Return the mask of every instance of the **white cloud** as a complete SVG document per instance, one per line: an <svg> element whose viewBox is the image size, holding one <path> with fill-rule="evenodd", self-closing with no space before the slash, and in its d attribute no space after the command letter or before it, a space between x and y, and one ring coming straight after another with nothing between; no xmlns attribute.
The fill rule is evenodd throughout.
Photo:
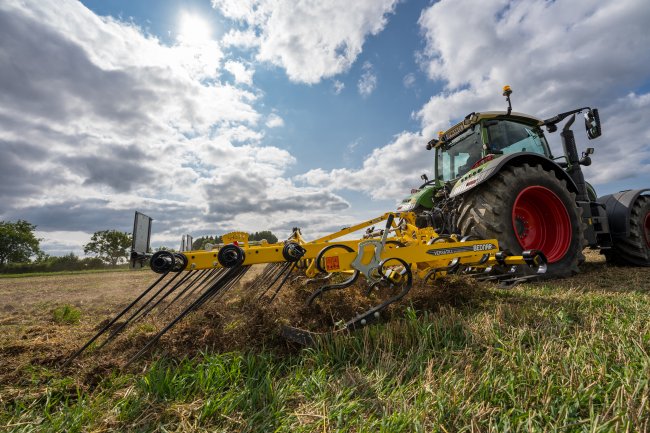
<svg viewBox="0 0 650 433"><path fill-rule="evenodd" d="M338 80L333 81L333 85L334 93L337 95L341 93L344 89L345 88L345 84L342 82Z"/></svg>
<svg viewBox="0 0 650 433"><path fill-rule="evenodd" d="M416 81L416 78L414 73L410 73L406 75L405 75L403 79L403 84L405 88L410 88L414 86Z"/></svg>
<svg viewBox="0 0 650 433"><path fill-rule="evenodd" d="M357 84L358 90L360 95L365 98L366 97L373 93L377 86L377 77L374 72L373 65L369 62L365 62L362 68L363 72Z"/></svg>
<svg viewBox="0 0 650 433"><path fill-rule="evenodd" d="M266 126L269 128L275 128L284 126L284 120L278 115L274 113L272 113L267 117Z"/></svg>
<svg viewBox="0 0 650 433"><path fill-rule="evenodd" d="M253 83L253 78L254 70L246 67L243 63L235 61L229 60L224 63L224 69L229 72L234 76L236 82L244 84L251 86Z"/></svg>
<svg viewBox="0 0 650 433"><path fill-rule="evenodd" d="M285 227L285 234L306 205L314 217L329 215L350 205L336 194L309 187L299 187L286 177L286 171L296 160L286 150L262 145L262 117L256 108L261 93L253 88L246 90L218 81L218 77L228 69L239 82L252 84L252 70L235 61L227 61L217 41L194 41L190 47L187 40L168 47L134 25L109 18L99 18L77 1L8 2L0 3L0 64L14 66L0 69L0 197L4 206L0 210L0 219L27 219L48 235L45 246L55 252L81 245L80 232L88 234L99 229L129 230L134 208L154 216L156 232L163 239L178 238L181 233L198 230L246 230ZM280 117L272 114L264 122L276 127L283 123ZM75 232L65 244L65 232ZM252 195L242 195L237 191L248 191Z"/></svg>
<svg viewBox="0 0 650 433"><path fill-rule="evenodd" d="M505 101L501 94L502 85L509 84L514 89L513 102L515 110L545 117L586 105L600 107L604 137L588 143L578 123L575 129L579 147L596 147L593 164L585 170L587 179L599 185L625 178L633 184L647 186L650 169L650 137L644 121L650 113L650 94L643 90L650 81L650 33L646 30L650 17L650 6L644 0L614 0L595 2L587 0L559 1L530 0L482 2L475 0L442 0L425 9L418 20L427 44L425 50L418 56L422 66L432 80L437 80L445 87L444 91L432 97L415 115L421 122L421 133L401 133L389 144L372 152L365 160L361 169L312 170L299 177L300 181L334 190L347 188L366 192L372 196L398 199L406 194L409 188L417 185L421 171L432 172L433 156L424 149L424 144L438 132L474 110L505 110ZM555 155L562 154L557 133L549 136Z"/></svg>
<svg viewBox="0 0 650 433"><path fill-rule="evenodd" d="M347 71L357 58L368 35L375 35L382 31L387 22L387 15L393 13L397 0L362 0L351 2L344 0L334 0L326 2L297 2L290 0L213 0L212 5L226 17L244 23L248 27L245 32L231 33L227 35L228 43L259 47L257 58L261 61L266 61L285 69L290 79L297 82L316 83L322 79ZM252 42L253 32L259 35L257 43Z"/></svg>

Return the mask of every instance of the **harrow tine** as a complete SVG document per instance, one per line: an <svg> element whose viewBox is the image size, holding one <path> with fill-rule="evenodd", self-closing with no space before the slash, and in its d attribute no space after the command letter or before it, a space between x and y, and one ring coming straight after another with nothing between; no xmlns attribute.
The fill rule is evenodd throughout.
<svg viewBox="0 0 650 433"><path fill-rule="evenodd" d="M325 285L313 292L306 302L307 306L311 306L314 300L322 295L326 292L332 290L337 290L346 288L353 284L358 278L360 274L359 270L355 270L351 277L347 280L340 283L334 284Z"/></svg>
<svg viewBox="0 0 650 433"><path fill-rule="evenodd" d="M169 271L160 275L160 277L146 289L134 300L112 319L87 342L67 359L61 367L65 367L85 350L102 335L118 320L125 314L144 297L157 285L169 274Z"/></svg>
<svg viewBox="0 0 650 433"><path fill-rule="evenodd" d="M198 275L194 281L189 284L184 288L161 310L159 314L162 315L170 307L184 294L188 292L193 286L195 282L201 280L196 287L194 285L195 289L199 287L214 274L218 270L214 269L207 269L202 271L202 273Z"/></svg>
<svg viewBox="0 0 650 433"><path fill-rule="evenodd" d="M296 267L298 262L294 262L293 264L283 279L275 290L274 294L270 298L268 304L272 303L287 280Z"/></svg>
<svg viewBox="0 0 650 433"><path fill-rule="evenodd" d="M224 275L215 282L194 301L179 314L166 326L150 339L144 347L125 364L123 368L126 368L139 358L145 353L167 332L181 320L193 311L202 305L216 293L226 286L227 286L236 278L247 271L247 268L242 272L241 266L238 267L228 268Z"/></svg>
<svg viewBox="0 0 650 433"><path fill-rule="evenodd" d="M250 270L250 266L239 266L240 271L241 272L237 274L227 283L219 290L211 295L205 302L212 300L212 299L216 300L220 299L241 280L242 277Z"/></svg>
<svg viewBox="0 0 650 433"><path fill-rule="evenodd" d="M283 263L279 270L275 275L274 273L274 277L272 281L266 288L258 298L258 301L262 299L266 294L269 290L277 281L292 265L292 263L286 262L287 263Z"/></svg>
<svg viewBox="0 0 650 433"><path fill-rule="evenodd" d="M134 323L144 317L149 310L142 314L140 314L147 306L151 305L153 301L175 278L180 275L180 270L172 278L133 313L116 329L98 346L98 350L104 347L131 323ZM184 282L188 275L185 275L182 279L172 286L170 290L175 290L178 286Z"/></svg>
<svg viewBox="0 0 650 433"><path fill-rule="evenodd" d="M283 263L270 263L264 267L262 272L256 279L249 289L253 290L257 290L261 285L266 283L275 273L281 266L282 268Z"/></svg>
<svg viewBox="0 0 650 433"><path fill-rule="evenodd" d="M208 277L206 281L199 286L193 288L183 296L180 300L180 304L182 307L186 307L192 299L192 295L196 293L201 293L206 287L210 287L220 279L226 272L226 268L219 268L212 275Z"/></svg>

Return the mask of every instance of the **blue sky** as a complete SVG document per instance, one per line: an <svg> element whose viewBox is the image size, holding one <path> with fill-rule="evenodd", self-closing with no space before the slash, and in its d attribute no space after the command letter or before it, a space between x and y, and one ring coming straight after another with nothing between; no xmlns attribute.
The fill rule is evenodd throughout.
<svg viewBox="0 0 650 433"><path fill-rule="evenodd" d="M598 106L604 122L604 137L589 143L580 130L577 146L597 148L586 174L600 194L650 185L650 132L645 123L650 114L650 4L646 1L444 0L437 2L407 0L309 1L305 0L121 1L7 1L0 5L0 151L0 220L26 219L38 225L44 249L51 254L79 253L93 231L107 229L130 230L134 209L154 217L154 244L176 245L182 234L218 234L232 230L271 230L282 236L297 224L309 238L392 209L432 166L432 156L423 146L437 132L472 111L504 109L501 86L512 85L515 110L545 117L583 105ZM559 155L558 137L548 137Z"/></svg>

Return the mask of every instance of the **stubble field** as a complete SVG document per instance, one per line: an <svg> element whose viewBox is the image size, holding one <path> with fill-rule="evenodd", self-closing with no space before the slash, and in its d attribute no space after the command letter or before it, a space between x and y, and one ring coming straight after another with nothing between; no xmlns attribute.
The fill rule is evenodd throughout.
<svg viewBox="0 0 650 433"><path fill-rule="evenodd" d="M45 276L0 279L0 429L4 431L420 431L650 431L650 269L610 267L596 253L589 253L581 274L569 279L531 283L506 290L456 276L433 288L416 287L404 302L388 311L385 323L348 335L324 336L314 347L300 348L281 338L280 326L290 324L322 330L340 318L348 318L370 302L353 289L331 295L310 310L302 304L312 288L295 285L287 288L273 305L263 305L247 292L247 281L221 301L197 312L162 339L156 350L125 370L123 365L166 320L153 314L103 349L91 351L64 369L60 363L95 332L103 322L132 299L157 276L147 271Z"/></svg>

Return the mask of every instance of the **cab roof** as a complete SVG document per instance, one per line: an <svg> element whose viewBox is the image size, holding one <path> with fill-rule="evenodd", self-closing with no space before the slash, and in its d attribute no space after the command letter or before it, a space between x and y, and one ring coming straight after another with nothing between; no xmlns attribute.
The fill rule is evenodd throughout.
<svg viewBox="0 0 650 433"><path fill-rule="evenodd" d="M541 126L544 122L540 119L523 113L516 112L512 112L509 114L505 111L487 111L483 112L474 112L467 115L462 121L451 127L442 133L433 147L439 147L448 142L462 133L472 126L484 119L490 119L501 118L501 120L512 119L512 120L528 124Z"/></svg>

